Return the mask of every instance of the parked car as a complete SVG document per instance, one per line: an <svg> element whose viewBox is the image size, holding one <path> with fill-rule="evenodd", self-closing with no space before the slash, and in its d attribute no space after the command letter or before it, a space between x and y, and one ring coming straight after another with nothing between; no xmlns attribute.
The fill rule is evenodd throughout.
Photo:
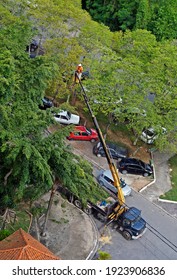
<svg viewBox="0 0 177 280"><path fill-rule="evenodd" d="M111 171L109 170L101 170L98 175L97 178L97 180L101 187L102 186L103 186L112 192L116 195L117 195L117 189L114 185L114 182ZM120 179L121 184L120 185L122 189L124 196L129 196L131 193L131 189L129 185L127 185L125 181L121 178Z"/></svg>
<svg viewBox="0 0 177 280"><path fill-rule="evenodd" d="M150 128L144 128L140 137L142 141L143 141L148 144L153 144L156 138L157 139L159 135L160 134L164 134L166 133L166 129L163 127L160 128L158 132L154 130L151 126Z"/></svg>
<svg viewBox="0 0 177 280"><path fill-rule="evenodd" d="M53 102L47 97L43 97L45 98L42 98L42 105L39 105L39 108L43 110L45 110L54 106Z"/></svg>
<svg viewBox="0 0 177 280"><path fill-rule="evenodd" d="M153 167L151 165L144 162L138 159L132 158L123 158L118 164L118 168L121 173L124 174L130 173L132 174L143 175L144 177L149 176L153 174Z"/></svg>
<svg viewBox="0 0 177 280"><path fill-rule="evenodd" d="M61 111L58 113L54 113L54 119L58 122L62 124L67 124L67 125L71 124L75 124L75 125L79 124L80 121L80 117L78 115L72 114L68 111Z"/></svg>
<svg viewBox="0 0 177 280"><path fill-rule="evenodd" d="M128 156L128 150L125 148L117 145L117 144L109 142L106 143L106 144L112 158L118 160L122 158L124 158ZM101 143L99 141L93 148L93 153L98 157L105 157L105 153Z"/></svg>
<svg viewBox="0 0 177 280"><path fill-rule="evenodd" d="M70 132L69 136L66 138L69 140L76 140L89 141L94 142L98 140L98 135L95 129L90 129L84 126L76 126L72 132Z"/></svg>

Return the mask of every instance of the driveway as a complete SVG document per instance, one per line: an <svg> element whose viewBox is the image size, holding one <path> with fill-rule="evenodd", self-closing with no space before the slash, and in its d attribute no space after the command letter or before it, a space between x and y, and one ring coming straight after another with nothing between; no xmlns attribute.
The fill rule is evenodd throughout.
<svg viewBox="0 0 177 280"><path fill-rule="evenodd" d="M138 192L142 192L140 193L149 200L162 208L174 217L177 218L177 204L171 203L162 202L158 200L159 196L171 189L171 185L169 168L168 161L172 156L172 154L166 153L161 153L157 151L152 154L152 156L155 168L155 178L153 179L148 177L146 178L142 176L133 175L127 174L128 175L119 174L126 182L126 183L132 187L132 189ZM109 167L106 158L102 157L97 157L93 154L92 150L93 150L94 143L77 141L70 141L70 143L73 148L74 153L81 155L93 165L93 175L96 176L100 169L109 169ZM116 165L116 160L115 163Z"/></svg>
<svg viewBox="0 0 177 280"><path fill-rule="evenodd" d="M78 155L80 155L90 162L93 166L93 175L96 176L97 176L98 171L101 169L109 169L109 166L105 157L98 157L93 154L93 145L94 147L95 143L86 142L82 141L71 141L68 143L70 143L73 149L73 152ZM139 191L147 185L151 183L152 183L153 179L149 177L145 177L136 175L129 175L131 174L124 175L120 173L120 177L124 179L128 185L130 185L135 191ZM117 166L117 162L115 159L115 163Z"/></svg>

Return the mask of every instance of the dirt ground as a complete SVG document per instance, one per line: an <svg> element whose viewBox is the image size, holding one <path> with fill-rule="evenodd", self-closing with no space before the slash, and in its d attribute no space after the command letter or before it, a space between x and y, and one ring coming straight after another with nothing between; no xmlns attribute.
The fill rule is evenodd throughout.
<svg viewBox="0 0 177 280"><path fill-rule="evenodd" d="M66 200L63 199L57 191L55 194L53 203L50 211L49 218L47 223L46 234L44 237L40 236L40 242L44 244L48 249L63 260L83 260L89 257L91 252L96 248L97 234L94 225L89 217L82 211ZM50 193L51 192L47 193L37 201L38 206L47 208L48 202L50 197ZM36 233L36 228L34 224L31 228L30 233L34 238L37 238ZM41 229L44 224L44 220L45 216L43 214L38 221Z"/></svg>
<svg viewBox="0 0 177 280"><path fill-rule="evenodd" d="M123 133L124 132L118 131L114 132L108 129L107 134L107 135L113 142L117 142L121 143L128 148L130 157L134 157L138 158L147 163L149 163L151 156L149 152L149 149L150 147L146 145L146 144L142 142L140 147L139 145L137 146L133 145L133 144L129 137ZM85 118L82 113L78 113L81 117L81 122L83 126L86 123L87 126L91 128L91 127L94 128L94 124L90 121L85 119ZM51 133L55 131L57 128L57 127L53 125L54 126L49 127L49 129L48 129ZM79 143L81 143L80 141Z"/></svg>

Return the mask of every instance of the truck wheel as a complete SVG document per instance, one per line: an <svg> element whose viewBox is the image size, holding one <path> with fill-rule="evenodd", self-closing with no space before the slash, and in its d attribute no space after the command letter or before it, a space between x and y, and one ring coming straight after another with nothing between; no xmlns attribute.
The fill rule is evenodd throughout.
<svg viewBox="0 0 177 280"><path fill-rule="evenodd" d="M82 208L82 204L79 200L75 200L74 203L74 205L80 209Z"/></svg>
<svg viewBox="0 0 177 280"><path fill-rule="evenodd" d="M104 216L100 213L97 214L97 219L101 221L101 222L105 222L106 219L105 216Z"/></svg>
<svg viewBox="0 0 177 280"><path fill-rule="evenodd" d="M149 176L148 175L148 173L146 172L142 175L145 177Z"/></svg>
<svg viewBox="0 0 177 280"><path fill-rule="evenodd" d="M96 141L95 139L91 139L90 142L93 143Z"/></svg>
<svg viewBox="0 0 177 280"><path fill-rule="evenodd" d="M84 211L87 215L91 215L92 213L92 208L89 206L88 206L82 210L84 210Z"/></svg>
<svg viewBox="0 0 177 280"><path fill-rule="evenodd" d="M127 240L131 240L132 238L131 234L127 231L123 231L122 233L123 237Z"/></svg>
<svg viewBox="0 0 177 280"><path fill-rule="evenodd" d="M122 174L127 174L127 170L122 170Z"/></svg>

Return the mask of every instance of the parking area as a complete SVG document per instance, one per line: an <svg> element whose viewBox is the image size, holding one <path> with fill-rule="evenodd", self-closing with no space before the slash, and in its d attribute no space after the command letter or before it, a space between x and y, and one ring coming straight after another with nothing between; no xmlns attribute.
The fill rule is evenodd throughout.
<svg viewBox="0 0 177 280"><path fill-rule="evenodd" d="M100 169L109 169L109 167L107 161L105 157L98 157L93 154L93 147L95 143L86 142L82 141L70 141L69 143L71 144L74 153L82 156L87 160L93 165L93 175L96 177ZM119 176L124 179L127 184L132 187L135 191L139 191L145 187L153 182L153 178L151 177L145 177L137 175L132 175L128 174L124 175L120 173L119 172ZM115 164L117 164L117 161L115 161Z"/></svg>

